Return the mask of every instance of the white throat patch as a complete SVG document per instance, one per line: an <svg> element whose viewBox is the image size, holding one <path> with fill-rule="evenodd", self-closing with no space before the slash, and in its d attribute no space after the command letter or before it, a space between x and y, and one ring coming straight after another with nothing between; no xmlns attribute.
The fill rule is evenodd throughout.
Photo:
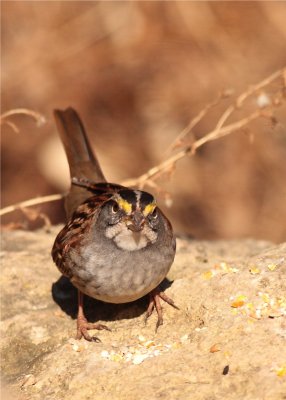
<svg viewBox="0 0 286 400"><path fill-rule="evenodd" d="M148 243L154 243L157 238L157 233L155 232L149 227L145 225L142 231L138 232L133 232L127 228L126 224L122 222L118 223L118 224L108 227L105 234L108 239L113 239L117 246L122 249L129 251L134 251L139 250L147 246Z"/></svg>

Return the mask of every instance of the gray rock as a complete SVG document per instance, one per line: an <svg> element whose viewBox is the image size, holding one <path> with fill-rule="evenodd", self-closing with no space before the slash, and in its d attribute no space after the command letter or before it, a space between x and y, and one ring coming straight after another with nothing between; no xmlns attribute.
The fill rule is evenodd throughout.
<svg viewBox="0 0 286 400"><path fill-rule="evenodd" d="M177 257L168 277L170 281L166 293L181 307L179 311L164 304L164 324L155 335L154 331L156 316L154 315L144 324L145 299L130 304L118 305L105 304L91 299L87 299L87 314L91 321L99 320L111 328L113 332L96 332L102 343L90 343L75 340L76 293L67 280L61 277L50 256L50 250L59 227L53 227L51 233L14 231L4 233L2 241L1 306L1 342L3 389L3 400L13 390L13 399L79 399L193 399L236 399L253 400L286 398L286 244L275 245L267 242L251 240L206 242L179 238Z"/></svg>

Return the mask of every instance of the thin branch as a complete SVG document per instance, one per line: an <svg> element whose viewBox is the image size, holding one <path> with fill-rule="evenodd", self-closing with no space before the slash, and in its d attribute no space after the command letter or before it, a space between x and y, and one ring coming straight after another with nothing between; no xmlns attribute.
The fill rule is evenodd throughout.
<svg viewBox="0 0 286 400"><path fill-rule="evenodd" d="M15 133L19 133L20 132L17 126L15 126L17 125L11 122L12 121L2 119L2 121L0 117L0 124L3 125L5 124L9 126Z"/></svg>
<svg viewBox="0 0 286 400"><path fill-rule="evenodd" d="M224 124L229 117L235 110L236 108L240 107L246 99L257 91L268 85L276 79L280 77L284 77L286 69L284 68L272 74L264 80L253 86L249 87L249 89L238 96L234 104L228 107L222 115L214 129L203 137L190 144L185 146L181 151L165 160L142 175L137 178L125 180L121 184L128 186L139 186L139 188L143 188L148 181L148 183L167 171L167 170L175 167L176 162L190 154L194 154L198 148L210 141L220 138L240 129L254 120L264 115L265 116L261 109L259 109L250 114L246 117L237 121L224 126ZM184 130L179 134L180 140L190 131L189 128L192 127L192 124L196 125L215 102L213 102L194 118Z"/></svg>
<svg viewBox="0 0 286 400"><path fill-rule="evenodd" d="M219 129L223 126L226 121L236 109L241 107L245 100L256 92L267 86L272 82L278 78L279 76L283 76L284 70L285 69L282 69L275 72L271 75L257 84L256 85L252 85L244 92L238 96L234 104L230 105L225 111L220 118L216 126L217 129Z"/></svg>
<svg viewBox="0 0 286 400"><path fill-rule="evenodd" d="M8 118L15 115L19 114L23 114L31 117L37 122L38 126L40 126L46 122L46 121L45 117L41 114L33 110L31 110L24 108L18 108L20 109L16 109L10 110L4 113L0 116L0 123L2 124L6 123L12 125L12 123L7 121ZM16 128L16 132L18 129L19 128Z"/></svg>
<svg viewBox="0 0 286 400"><path fill-rule="evenodd" d="M28 207L32 206L62 199L65 196L62 194L55 194L53 195L43 196L35 198L34 198L5 207L1 209L0 210L0 216L7 214L24 207Z"/></svg>
<svg viewBox="0 0 286 400"><path fill-rule="evenodd" d="M154 188L158 185L153 180L162 174L171 171L175 168L176 162L188 155L194 155L198 148L209 142L225 136L245 126L254 120L262 116L274 119L272 114L267 115L263 110L258 109L244 118L224 126L225 122L236 109L240 107L246 99L257 91L268 85L280 76L284 79L283 83L285 88L286 76L286 68L277 71L256 85L252 86L237 98L235 103L229 106L222 115L214 129L204 136L191 144L187 145L180 151L170 157L137 178L125 180L121 183L126 186L135 186L142 188L147 184ZM28 200L0 209L0 216L4 215L19 209L57 200L62 199L65 195L59 194L52 195L35 198ZM219 98L209 104L194 118L190 122L186 128L180 133L175 142L176 143L188 134L201 120L207 113L219 100ZM15 114L19 114L23 113L31 116L39 122L43 122L43 117L38 113L25 109L18 109L4 113L0 118L0 123L9 123L3 119Z"/></svg>
<svg viewBox="0 0 286 400"><path fill-rule="evenodd" d="M193 153L200 147L204 144L210 141L215 140L222 137L227 135L243 127L248 124L255 119L256 119L262 115L262 114L261 110L256 110L256 111L249 115L249 116L242 119L238 121L221 128L217 129L217 128L210 132L210 133L199 139L191 146L192 153Z"/></svg>
<svg viewBox="0 0 286 400"><path fill-rule="evenodd" d="M215 100L205 106L195 117L191 119L189 123L181 132L177 137L173 143L171 143L171 144L167 150L167 151L172 150L181 144L183 138L192 131L192 130L202 119L209 111L212 108L217 105L222 98L227 96L223 93L220 93Z"/></svg>
<svg viewBox="0 0 286 400"><path fill-rule="evenodd" d="M156 178L156 177L174 166L177 161L181 159L190 154L194 154L197 149L206 143L227 135L243 127L248 124L255 119L261 116L261 111L257 110L251 114L247 117L238 121L228 125L223 128L219 129L215 129L203 137L194 142L193 144L186 147L176 154L170 157L158 165L152 168L146 173L137 178L133 179L125 180L121 185L130 186L138 186L142 188L146 182Z"/></svg>
<svg viewBox="0 0 286 400"><path fill-rule="evenodd" d="M286 71L285 67L275 72L263 80L258 83L258 84L250 86L248 90L244 92L238 97L236 102L237 106L237 107L241 107L242 103L246 100L247 97L267 86L275 80L281 76L282 78Z"/></svg>

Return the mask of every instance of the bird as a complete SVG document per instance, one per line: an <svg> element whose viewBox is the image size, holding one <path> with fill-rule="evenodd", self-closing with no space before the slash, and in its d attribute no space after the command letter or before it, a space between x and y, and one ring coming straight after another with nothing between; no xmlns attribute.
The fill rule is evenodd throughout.
<svg viewBox="0 0 286 400"><path fill-rule="evenodd" d="M157 313L156 331L163 322L161 300L176 308L175 302L162 291L160 285L169 271L174 260L176 249L176 242L171 223L158 206L153 195L144 191L126 187L106 180L78 113L70 107L64 110L53 110L57 127L68 161L71 180L70 189L65 199L65 206L67 221L56 237L51 253L54 262L62 274L67 277L78 290L77 339L83 338L89 341L101 341L97 336L91 336L88 331L92 329L110 330L106 325L88 322L84 312L84 295L109 303L117 304L131 302L149 294L149 302L145 318L147 320L155 309Z"/></svg>

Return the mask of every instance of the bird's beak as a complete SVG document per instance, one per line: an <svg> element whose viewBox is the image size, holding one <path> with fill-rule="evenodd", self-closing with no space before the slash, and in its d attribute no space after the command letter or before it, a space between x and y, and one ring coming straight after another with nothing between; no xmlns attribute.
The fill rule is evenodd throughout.
<svg viewBox="0 0 286 400"><path fill-rule="evenodd" d="M141 212L139 211L135 211L134 214L133 212L127 221L127 224L126 224L128 228L129 229L133 232L138 232L142 231L145 222L145 218Z"/></svg>

